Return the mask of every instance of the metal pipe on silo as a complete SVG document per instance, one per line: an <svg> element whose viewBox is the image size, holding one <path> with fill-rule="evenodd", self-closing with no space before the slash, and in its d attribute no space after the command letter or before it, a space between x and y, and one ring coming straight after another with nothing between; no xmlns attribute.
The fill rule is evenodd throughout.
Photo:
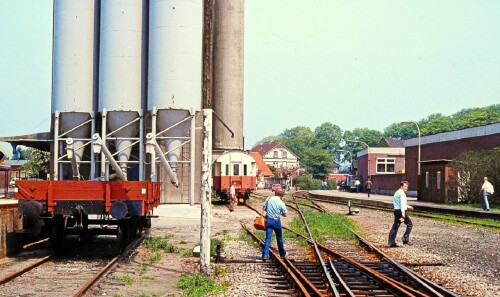
<svg viewBox="0 0 500 297"><path fill-rule="evenodd" d="M134 165L129 160L134 145L139 143L139 147L142 147L142 140L138 136L142 121L139 121L140 117L142 100L142 89L145 82L142 70L143 57L142 53L143 47L143 9L147 1L127 0L101 1L100 38L99 73L99 110L103 121L103 140L105 144L107 138L114 138L116 151L113 155L120 165L121 170L126 176L128 168Z"/></svg>
<svg viewBox="0 0 500 297"><path fill-rule="evenodd" d="M234 133L234 139L221 122L214 120L214 150L240 150L244 149L243 137L244 73L244 0L216 0L215 5L214 48L213 47L214 61L213 68L214 66L213 109Z"/></svg>
<svg viewBox="0 0 500 297"><path fill-rule="evenodd" d="M54 144L54 165L53 180L64 179L62 165L60 168L60 156L63 151L63 144L66 138L70 137L74 139L75 155L77 163L82 160L86 147L89 143L91 134L94 90L94 53L95 49L94 36L94 22L95 0L76 0L72 1L54 0L53 52L52 113L54 119L53 123L54 139L58 139Z"/></svg>
<svg viewBox="0 0 500 297"><path fill-rule="evenodd" d="M157 139L164 139L167 155L171 168L175 171L181 152L182 147L186 142L185 138L189 133L191 126L190 120L194 113L201 110L202 44L203 0L194 0L176 1L168 0L151 0L149 10L149 62L148 73L148 110L154 119L152 130Z"/></svg>

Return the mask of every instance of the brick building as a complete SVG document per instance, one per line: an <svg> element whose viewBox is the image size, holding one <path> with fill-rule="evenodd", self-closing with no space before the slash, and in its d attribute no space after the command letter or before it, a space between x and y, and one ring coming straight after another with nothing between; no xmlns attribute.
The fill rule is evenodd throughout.
<svg viewBox="0 0 500 297"><path fill-rule="evenodd" d="M418 173L418 137L406 140L405 142L406 152L406 178L410 183L411 194L416 194L417 189L411 187L411 185L418 185L419 200L439 202L446 202L447 196L446 185L448 181L451 171L448 163L462 153L469 151L476 151L492 149L500 147L500 123L488 125L421 137L420 142L420 151L421 177L419 182Z"/></svg>

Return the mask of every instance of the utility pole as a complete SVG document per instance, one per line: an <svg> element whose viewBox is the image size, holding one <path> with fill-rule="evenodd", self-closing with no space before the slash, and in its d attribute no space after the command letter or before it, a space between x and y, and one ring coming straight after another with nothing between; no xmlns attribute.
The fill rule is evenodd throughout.
<svg viewBox="0 0 500 297"><path fill-rule="evenodd" d="M201 240L200 249L200 271L205 274L208 274L210 263L210 245L211 223L211 183L212 175L211 177L212 155L212 109L203 109L203 137L202 168L201 191L201 219L200 242Z"/></svg>

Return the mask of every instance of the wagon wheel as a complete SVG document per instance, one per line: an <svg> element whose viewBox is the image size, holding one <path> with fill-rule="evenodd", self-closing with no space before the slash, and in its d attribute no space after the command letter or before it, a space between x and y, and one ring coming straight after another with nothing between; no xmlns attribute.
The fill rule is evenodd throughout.
<svg viewBox="0 0 500 297"><path fill-rule="evenodd" d="M116 246L117 252L118 254L122 252L126 246L127 238L129 231L128 225L124 220L120 220L118 223L117 228L117 233Z"/></svg>
<svg viewBox="0 0 500 297"><path fill-rule="evenodd" d="M136 238L140 237L139 236L140 229L139 226L139 221L141 219L137 216L132 216L129 220L130 224L129 225L129 229L128 236L127 240L130 242Z"/></svg>
<svg viewBox="0 0 500 297"><path fill-rule="evenodd" d="M60 253L64 251L65 250L66 242L66 233L68 221L69 217L64 217L60 215L56 215L58 216L54 216L54 218L52 222L52 227L51 236L50 238L52 243L53 249L56 253Z"/></svg>
<svg viewBox="0 0 500 297"><path fill-rule="evenodd" d="M83 215L81 225L82 223L83 228L80 233L79 235L80 237L80 241L83 243L90 241L91 237L88 231L88 215Z"/></svg>

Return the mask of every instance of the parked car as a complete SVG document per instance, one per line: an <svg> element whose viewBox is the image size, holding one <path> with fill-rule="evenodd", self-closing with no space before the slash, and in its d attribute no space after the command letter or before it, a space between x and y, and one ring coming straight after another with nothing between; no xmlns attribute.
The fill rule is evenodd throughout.
<svg viewBox="0 0 500 297"><path fill-rule="evenodd" d="M271 189L272 191L281 190L282 188L281 184L272 184Z"/></svg>

